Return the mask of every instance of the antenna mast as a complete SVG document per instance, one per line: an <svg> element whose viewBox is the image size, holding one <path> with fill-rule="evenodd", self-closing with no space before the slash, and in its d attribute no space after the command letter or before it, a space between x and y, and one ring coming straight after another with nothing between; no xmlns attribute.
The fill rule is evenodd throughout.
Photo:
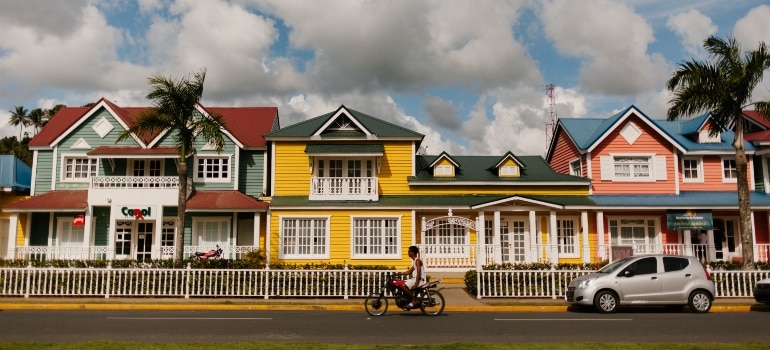
<svg viewBox="0 0 770 350"><path fill-rule="evenodd" d="M546 97L545 120L545 132L546 152L550 145L556 125L557 115L555 104L554 91L554 84L546 84Z"/></svg>

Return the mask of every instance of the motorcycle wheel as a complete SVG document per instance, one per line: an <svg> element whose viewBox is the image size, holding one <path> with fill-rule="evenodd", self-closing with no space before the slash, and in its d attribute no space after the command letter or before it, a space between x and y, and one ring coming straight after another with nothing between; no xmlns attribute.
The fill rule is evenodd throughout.
<svg viewBox="0 0 770 350"><path fill-rule="evenodd" d="M365 300L365 309L368 314L372 316L379 316L383 315L387 312L388 306L388 299L381 294L377 293L371 293Z"/></svg>
<svg viewBox="0 0 770 350"><path fill-rule="evenodd" d="M439 315L443 312L445 305L444 297L440 292L432 290L426 290L422 296L421 301L420 308L423 314L433 316Z"/></svg>

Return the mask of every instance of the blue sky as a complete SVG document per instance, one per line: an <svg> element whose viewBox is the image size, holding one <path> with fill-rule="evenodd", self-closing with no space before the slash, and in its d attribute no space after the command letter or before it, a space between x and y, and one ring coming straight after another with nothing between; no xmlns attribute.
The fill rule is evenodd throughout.
<svg viewBox="0 0 770 350"><path fill-rule="evenodd" d="M146 106L147 78L155 74L179 78L206 67L207 73L203 103L207 106L278 106L282 126L330 112L341 104L424 133L427 153L494 154L544 155L545 149L545 84L555 84L556 113L560 117L605 117L633 103L651 117L665 117L668 97L664 84L678 64L692 58L706 59L701 42L710 35L734 35L746 50L754 49L761 40L770 44L770 6L767 1L749 0L645 0L457 1L371 0L365 1L219 0L5 0L0 3L0 121L7 120L15 106L50 108L59 103L77 107L104 97L124 106ZM754 98L770 100L770 79L759 84ZM0 122L0 136L18 135L19 129Z"/></svg>

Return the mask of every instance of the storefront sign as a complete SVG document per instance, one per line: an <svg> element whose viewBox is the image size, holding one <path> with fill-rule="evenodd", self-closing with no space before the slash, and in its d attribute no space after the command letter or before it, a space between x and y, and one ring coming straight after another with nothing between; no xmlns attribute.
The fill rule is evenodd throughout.
<svg viewBox="0 0 770 350"><path fill-rule="evenodd" d="M682 210L678 211L670 210L667 213L667 228L673 230L706 230L713 229L713 220L711 211L707 210Z"/></svg>
<svg viewBox="0 0 770 350"><path fill-rule="evenodd" d="M126 217L131 217L137 219L150 219L152 215L151 210L151 206L144 209L140 208L134 208L132 209L128 207L121 207L121 214Z"/></svg>
<svg viewBox="0 0 770 350"><path fill-rule="evenodd" d="M75 214L73 217L73 226L84 226L85 222L85 214Z"/></svg>

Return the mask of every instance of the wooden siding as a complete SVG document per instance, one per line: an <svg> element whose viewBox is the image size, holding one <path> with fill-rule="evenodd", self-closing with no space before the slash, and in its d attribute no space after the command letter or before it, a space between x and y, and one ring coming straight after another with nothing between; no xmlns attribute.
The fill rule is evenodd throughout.
<svg viewBox="0 0 770 350"><path fill-rule="evenodd" d="M311 211L273 210L271 214L270 231L271 246L269 252L272 262L296 263L300 264L317 263L341 264L346 263L354 265L388 265L403 268L410 266L411 261L406 252L412 241L412 219L411 212L407 210L355 210L333 211L327 210ZM329 250L329 260L309 259L289 259L283 260L279 259L279 251L281 244L280 225L281 217L330 217ZM399 258L393 259L352 259L352 252L351 239L352 233L351 229L352 221L351 216L378 218L376 217L400 217L401 233L400 240L401 254Z"/></svg>
<svg viewBox="0 0 770 350"><path fill-rule="evenodd" d="M15 240L17 246L25 246L26 234L27 213L19 213L14 237L10 237L9 243ZM18 196L8 193L0 193L0 207L12 204L30 198L30 196ZM4 212L0 211L0 218L10 219L13 213ZM8 234L5 232L0 232L0 234Z"/></svg>
<svg viewBox="0 0 770 350"><path fill-rule="evenodd" d="M564 130L560 131L555 144L555 148L550 160L550 165L557 173L570 174L570 162L581 156L579 151L572 141L567 136ZM582 170L582 174L587 174L585 168L585 162L580 162L584 168Z"/></svg>
<svg viewBox="0 0 770 350"><path fill-rule="evenodd" d="M499 195L588 195L588 186L582 185L567 185L557 186L553 185L535 186L528 185L516 186L511 185L509 186L502 185L494 186L472 186L463 184L451 186L445 184L441 186L412 186L411 191L407 194L414 195L427 195L431 194L440 195L461 195L476 194Z"/></svg>
<svg viewBox="0 0 770 350"><path fill-rule="evenodd" d="M248 195L254 196L258 196L263 193L264 175L264 151L241 151L238 178L239 179L238 190Z"/></svg>
<svg viewBox="0 0 770 350"><path fill-rule="evenodd" d="M684 178L682 172L682 161L681 157L677 168L677 177L680 182L680 191L737 191L737 182L727 183L723 182L722 156L704 156L702 159L702 170L703 182L684 182ZM747 174L750 182L754 180L751 179L751 174Z"/></svg>
<svg viewBox="0 0 770 350"><path fill-rule="evenodd" d="M406 179L412 175L412 166L414 159L412 148L412 142L393 142L384 145L384 156L382 157L380 174L376 174L378 178L380 195L410 194L411 190Z"/></svg>
<svg viewBox="0 0 770 350"><path fill-rule="evenodd" d="M34 193L31 195L37 195L45 193L51 190L53 158L53 151L35 151L37 158L36 171L32 180L34 183Z"/></svg>
<svg viewBox="0 0 770 350"><path fill-rule="evenodd" d="M678 166L674 164L673 147L670 143L637 117L631 116L621 124L616 127L592 152L591 166L592 172L588 177L592 178L593 194L676 194L676 170ZM602 180L601 156L610 156L610 154L620 155L625 154L633 155L638 154L653 154L657 156L665 156L666 168L666 179L653 181L622 181ZM619 133L628 123L633 123L642 133L631 146ZM651 169L654 177L655 170Z"/></svg>

